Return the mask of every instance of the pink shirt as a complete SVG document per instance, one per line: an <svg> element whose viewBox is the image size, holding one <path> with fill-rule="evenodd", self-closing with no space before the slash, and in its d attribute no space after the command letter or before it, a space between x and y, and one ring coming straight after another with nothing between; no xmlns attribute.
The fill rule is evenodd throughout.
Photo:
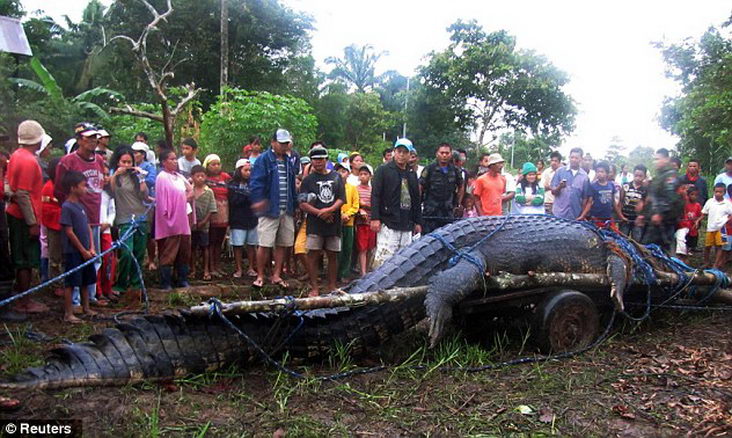
<svg viewBox="0 0 732 438"><path fill-rule="evenodd" d="M158 240L177 235L190 235L191 233L188 215L189 209L186 194L190 186L184 177L181 174L162 171L158 174L156 181L155 235L155 239Z"/></svg>

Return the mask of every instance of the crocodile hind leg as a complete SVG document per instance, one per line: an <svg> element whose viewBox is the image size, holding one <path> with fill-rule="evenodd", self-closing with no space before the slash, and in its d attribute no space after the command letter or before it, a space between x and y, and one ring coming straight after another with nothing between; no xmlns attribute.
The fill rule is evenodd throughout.
<svg viewBox="0 0 732 438"><path fill-rule="evenodd" d="M613 300L616 310L620 311L624 311L623 294L627 285L628 266L625 260L614 254L610 254L607 259L607 274L610 280L611 286L611 299Z"/></svg>
<svg viewBox="0 0 732 438"><path fill-rule="evenodd" d="M483 254L478 251L473 251L468 258L461 258L456 265L433 276L430 281L425 299L426 312L430 322L430 347L434 347L442 337L445 324L451 320L454 306L480 287L484 278L484 270L476 265L486 266Z"/></svg>

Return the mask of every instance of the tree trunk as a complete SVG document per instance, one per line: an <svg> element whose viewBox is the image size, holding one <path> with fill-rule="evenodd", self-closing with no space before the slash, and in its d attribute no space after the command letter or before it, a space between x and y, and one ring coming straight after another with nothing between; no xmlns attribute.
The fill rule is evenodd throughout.
<svg viewBox="0 0 732 438"><path fill-rule="evenodd" d="M220 95L228 82L228 51L229 53L228 43L229 39L228 34L228 13L227 0L221 0L221 11L220 36L221 40L220 47L221 52L220 57Z"/></svg>
<svg viewBox="0 0 732 438"><path fill-rule="evenodd" d="M171 113L170 107L167 102L162 102L161 106L163 117L163 123L165 131L165 137L166 143L169 148L173 148L173 141L174 133L173 133L175 122L175 115Z"/></svg>

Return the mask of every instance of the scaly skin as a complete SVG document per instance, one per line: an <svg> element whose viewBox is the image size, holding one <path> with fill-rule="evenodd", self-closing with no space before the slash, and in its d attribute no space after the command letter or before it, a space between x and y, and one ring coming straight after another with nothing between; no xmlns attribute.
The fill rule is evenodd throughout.
<svg viewBox="0 0 732 438"><path fill-rule="evenodd" d="M165 379L222 368L233 364L244 365L258 358L250 346L233 331L216 319L196 317L184 313L135 318L90 337L91 342L68 345L52 350L48 363L42 367L29 369L7 382L0 382L0 388L61 388L79 386L107 386ZM232 322L275 357L287 352L291 358L316 358L328 353L335 343L349 344L353 354L361 354L412 327L425 317L424 297L416 297L400 302L367 307L316 310L305 312L301 323L296 315L253 314L228 317ZM608 254L596 235L582 227L560 219L540 216L511 216L501 231L483 245L489 269L520 273L530 270L559 270L573 272L605 272ZM455 279L468 272L465 283L475 286L475 276L463 261L450 269L448 260L455 254L432 235L426 235L399 251L387 262L350 286L349 292L356 293L427 284L433 276L431 296L443 297L439 284L448 289L456 286ZM435 231L458 249L469 247L502 224L505 217L482 217L457 222ZM279 344L291 334L286 346ZM556 247L568 250L557 252Z"/></svg>

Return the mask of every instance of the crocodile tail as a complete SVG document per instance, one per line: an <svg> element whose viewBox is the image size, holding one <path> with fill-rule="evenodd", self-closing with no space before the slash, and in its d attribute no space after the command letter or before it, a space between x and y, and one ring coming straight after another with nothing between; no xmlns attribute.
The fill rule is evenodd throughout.
<svg viewBox="0 0 732 438"><path fill-rule="evenodd" d="M218 369L226 365L248 359L247 349L243 348L241 342L231 330L206 318L183 317L179 315L161 315L136 318L91 336L90 342L65 345L53 349L46 365L27 369L9 381L0 382L0 388L13 389L46 388L50 389L83 386L113 386L145 381L163 380L194 373Z"/></svg>

